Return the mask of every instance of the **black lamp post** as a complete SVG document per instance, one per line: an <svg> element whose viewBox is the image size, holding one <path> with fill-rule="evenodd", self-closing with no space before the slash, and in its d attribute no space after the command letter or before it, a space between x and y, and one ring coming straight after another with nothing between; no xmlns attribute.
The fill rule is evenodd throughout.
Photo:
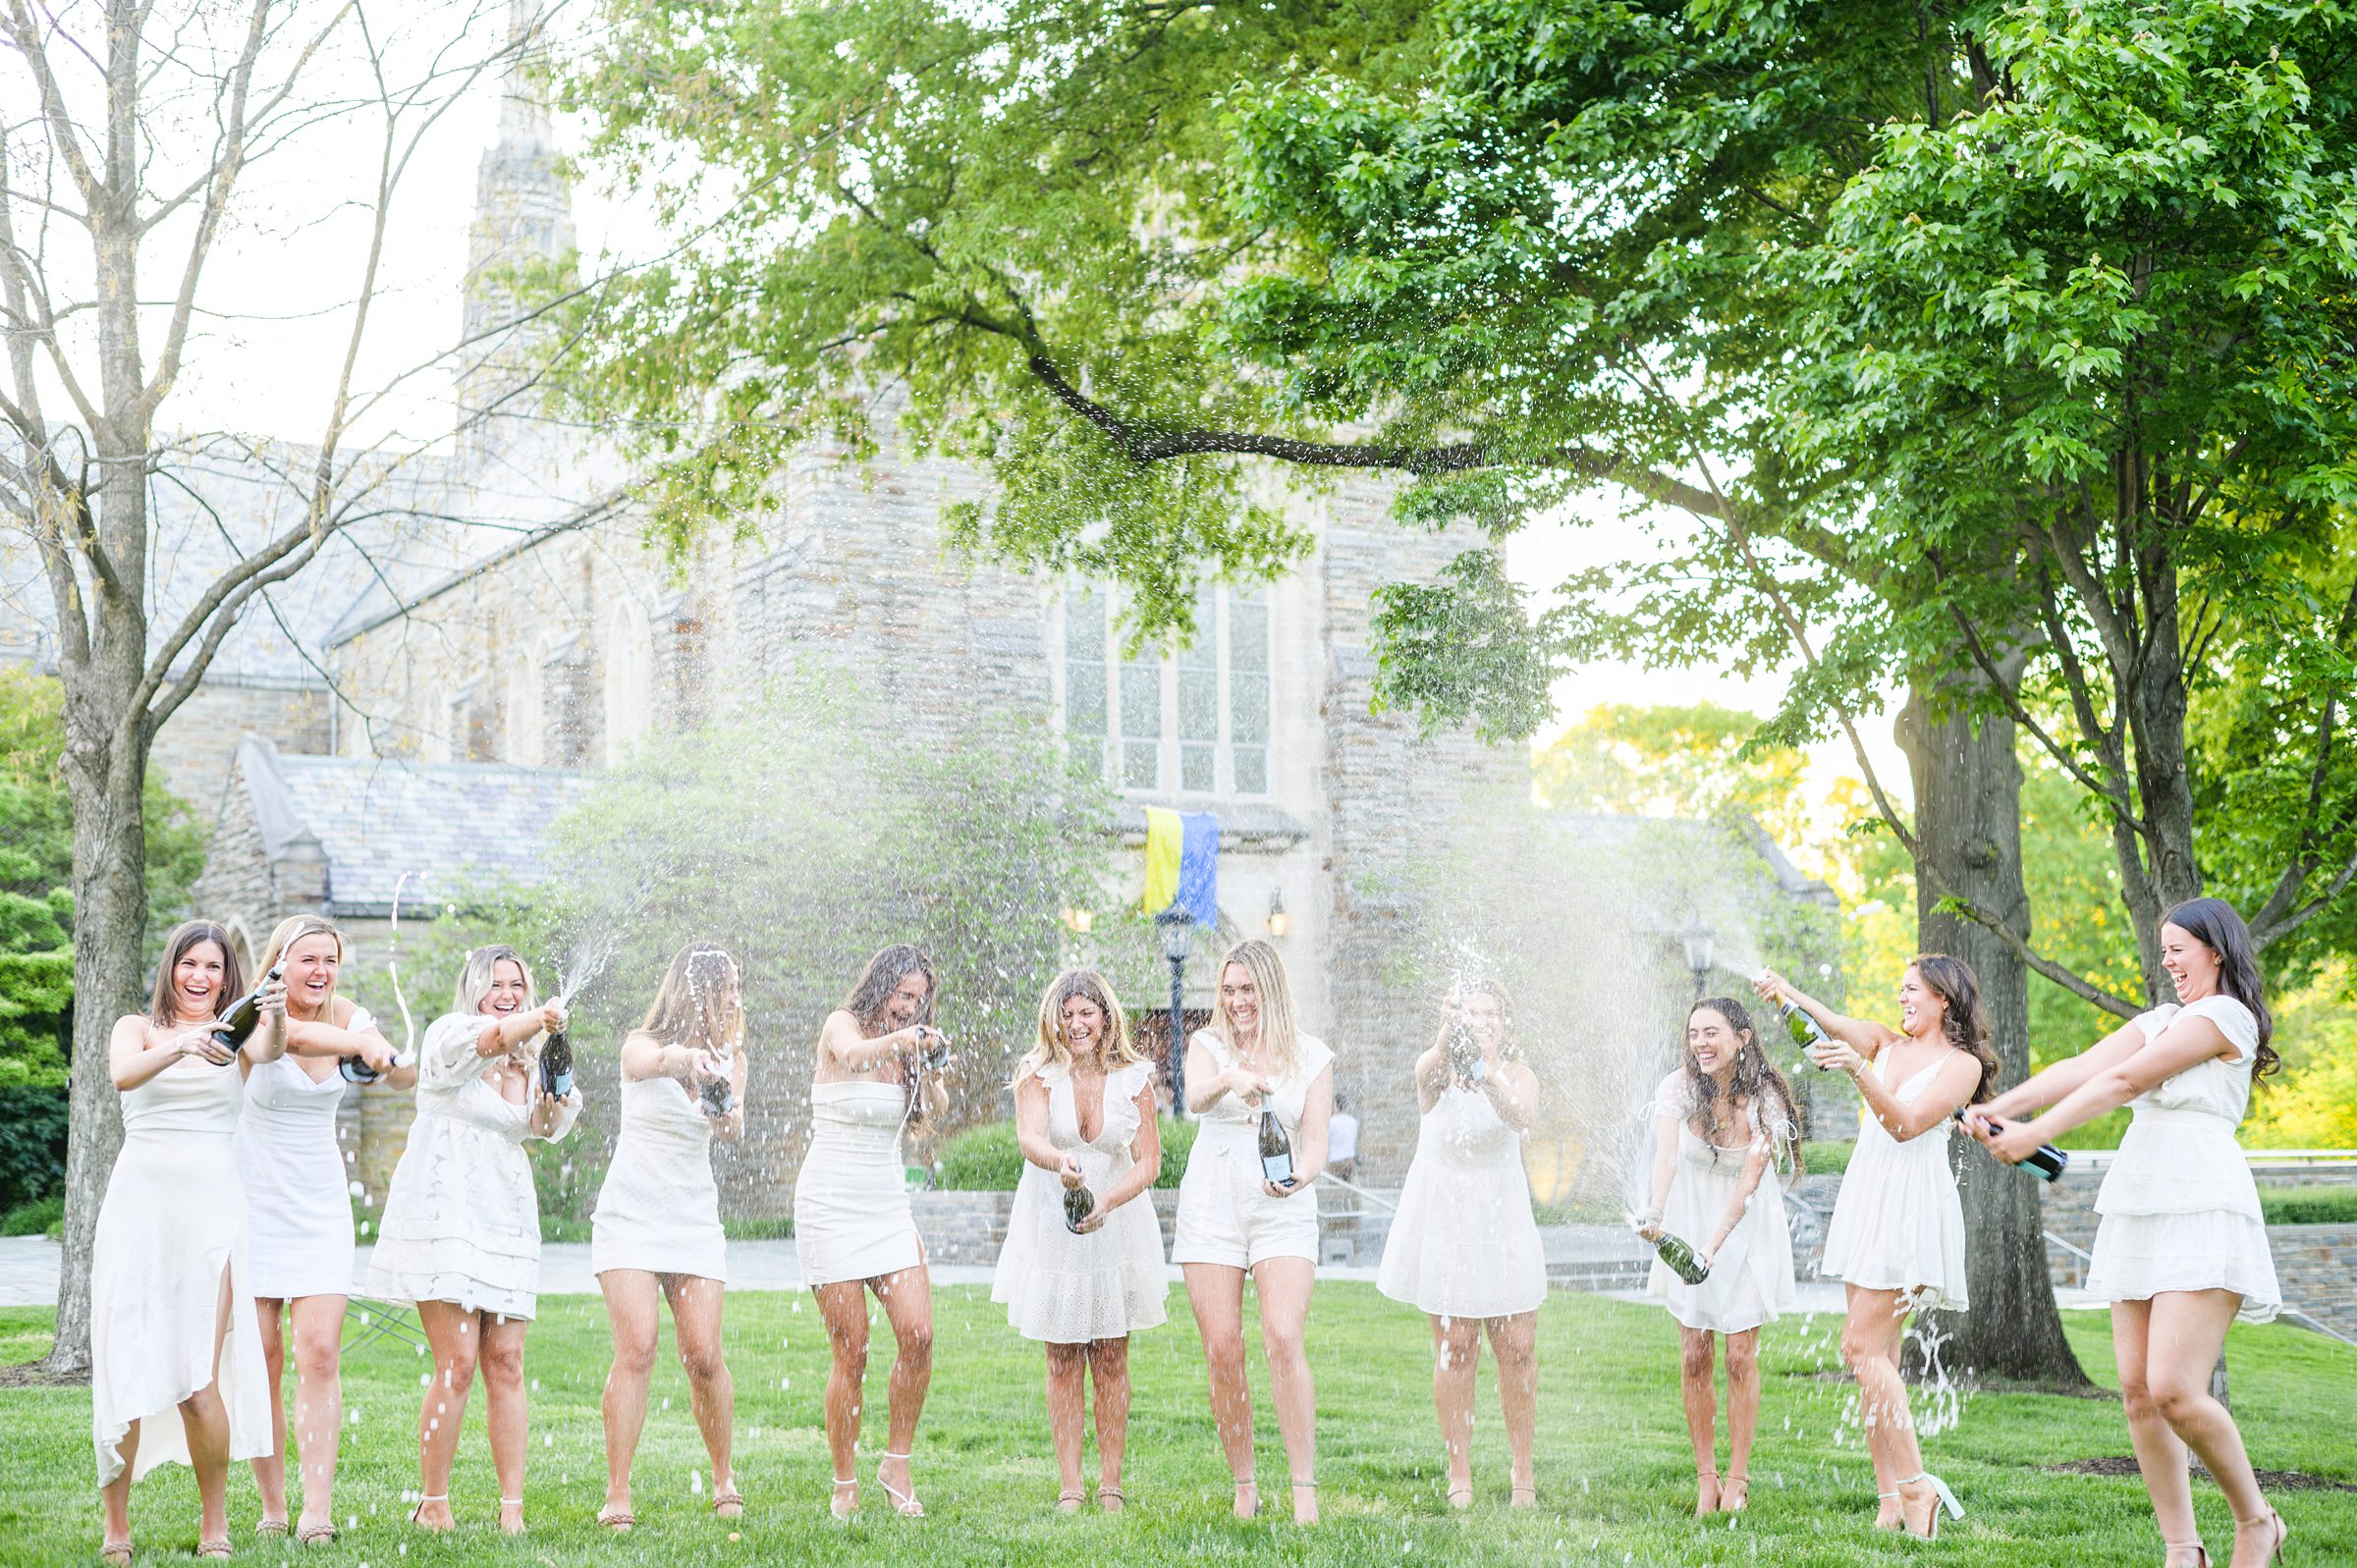
<svg viewBox="0 0 2357 1568"><path fill-rule="evenodd" d="M1183 1115L1185 1107L1183 1054L1186 1045L1183 1021L1183 969L1191 943L1194 919L1186 908L1175 903L1155 917L1171 975L1170 1009L1170 1041L1168 1070L1172 1091L1174 1115Z"/></svg>
<svg viewBox="0 0 2357 1568"><path fill-rule="evenodd" d="M1710 928L1696 924L1681 934L1687 962L1693 977L1693 998L1698 1002L1707 995L1709 979L1714 967L1715 951L1715 934Z"/></svg>

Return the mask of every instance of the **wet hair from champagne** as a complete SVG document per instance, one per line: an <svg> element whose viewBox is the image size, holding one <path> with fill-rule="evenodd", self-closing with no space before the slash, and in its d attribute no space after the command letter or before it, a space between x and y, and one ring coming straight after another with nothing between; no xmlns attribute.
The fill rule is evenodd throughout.
<svg viewBox="0 0 2357 1568"><path fill-rule="evenodd" d="M876 1031L885 1019L891 998L911 973L922 973L926 983L925 997L912 1023L929 1024L933 1019L938 987L936 973L930 959L915 945L892 944L878 950L868 961L858 979L840 1005L865 1030Z"/></svg>
<svg viewBox="0 0 2357 1568"><path fill-rule="evenodd" d="M342 932L330 922L315 916L296 915L283 920L273 929L258 963L258 971L265 975L282 959L295 943L308 937L324 935L334 939L339 968L348 956L348 945ZM335 981L331 980L319 1021L332 1023L340 982L340 973ZM294 1000L290 995L290 1010Z"/></svg>
<svg viewBox="0 0 2357 1568"><path fill-rule="evenodd" d="M1036 1044L1018 1060L1013 1081L1015 1086L1053 1065L1069 1072L1075 1055L1065 1030L1065 1009L1068 1002L1077 997L1096 1005L1105 1021L1094 1053L1099 1063L1107 1073L1145 1059L1131 1035L1125 1014L1111 986L1097 970L1079 969L1060 974L1044 992L1038 1015Z"/></svg>
<svg viewBox="0 0 2357 1568"><path fill-rule="evenodd" d="M520 952L511 946L495 944L469 950L462 967L455 990L454 1011L464 1014L476 1014L493 987L496 967L501 962L512 962L518 966L524 984L525 996L520 1011L527 1011L540 1005L532 971Z"/></svg>
<svg viewBox="0 0 2357 1568"><path fill-rule="evenodd" d="M1762 1134L1784 1145L1795 1175L1803 1170L1797 1103L1788 1083L1760 1043L1758 1030L1748 1007L1736 999L1718 995L1695 1001L1689 1009L1686 1020L1703 1011L1715 1012L1737 1037L1739 1044L1734 1070L1725 1092L1731 1108L1738 1101L1749 1108ZM1722 1092L1718 1080L1703 1071L1681 1037L1679 1050L1692 1124L1704 1141L1718 1145L1717 1102Z"/></svg>
<svg viewBox="0 0 2357 1568"><path fill-rule="evenodd" d="M1233 1054L1239 1050L1238 1034L1227 1007L1225 978L1229 965L1241 965L1252 980L1257 996L1258 1023L1254 1057L1260 1070L1279 1083L1289 1079L1297 1069L1299 1034L1295 1004L1282 956L1271 941L1255 938L1238 942L1227 951L1215 973L1218 989L1210 1028Z"/></svg>
<svg viewBox="0 0 2357 1568"><path fill-rule="evenodd" d="M1973 1104L1985 1103L1996 1095L2001 1064L1990 1043L1991 1031L1982 1001L1977 974L1966 961L1944 952L1918 953L1907 965L1944 1003L1943 1032L1946 1043L1974 1057L1982 1070L1969 1102Z"/></svg>
<svg viewBox="0 0 2357 1568"><path fill-rule="evenodd" d="M1477 994L1491 998L1497 1004L1500 1022L1499 1056L1504 1061L1519 1061L1522 1055L1515 1032L1515 1010L1510 994L1501 980L1485 974L1455 982L1450 989L1449 1000L1453 1001Z"/></svg>
<svg viewBox="0 0 2357 1568"><path fill-rule="evenodd" d="M743 1013L739 965L728 951L714 944L696 943L683 947L673 960L638 1030L664 1043L711 1050L724 1058L740 1049L743 1035Z"/></svg>
<svg viewBox="0 0 2357 1568"><path fill-rule="evenodd" d="M215 1017L247 993L232 938L224 927L210 920L194 919L175 927L167 937L146 1011L149 1022L160 1028L169 1028L179 1021L178 996L174 978L179 964L194 948L209 942L218 948L222 958L222 980L213 1000Z"/></svg>
<svg viewBox="0 0 2357 1568"><path fill-rule="evenodd" d="M2161 923L2179 927L2220 958L2219 992L2239 1001L2250 1010L2257 1024L2257 1044L2253 1060L2253 1079L2273 1074L2280 1068L2280 1056L2272 1046L2273 1018L2265 999L2265 979L2247 924L2233 907L2222 899L2207 896L2181 902L2167 911Z"/></svg>

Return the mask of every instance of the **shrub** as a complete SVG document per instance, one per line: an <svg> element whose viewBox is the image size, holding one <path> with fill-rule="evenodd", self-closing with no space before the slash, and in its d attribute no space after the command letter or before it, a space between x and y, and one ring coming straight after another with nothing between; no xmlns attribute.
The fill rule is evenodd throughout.
<svg viewBox="0 0 2357 1568"><path fill-rule="evenodd" d="M64 1177L70 1110L69 1092L65 1087L0 1083L0 1214L38 1201L57 1191Z"/></svg>
<svg viewBox="0 0 2357 1568"><path fill-rule="evenodd" d="M64 1211L64 1197L59 1195L16 1208L0 1219L0 1236L15 1237L54 1234L61 1230Z"/></svg>
<svg viewBox="0 0 2357 1568"><path fill-rule="evenodd" d="M2357 1188L2293 1188L2270 1187L2259 1190L2264 1217L2269 1224L2357 1224Z"/></svg>
<svg viewBox="0 0 2357 1568"><path fill-rule="evenodd" d="M938 1185L949 1191L1013 1191L1017 1184L1024 1164L1012 1120L972 1126L949 1139L943 1146L936 1167ZM1159 1121L1163 1155L1156 1188L1176 1188L1181 1178L1195 1139L1198 1124L1163 1116Z"/></svg>
<svg viewBox="0 0 2357 1568"><path fill-rule="evenodd" d="M774 1217L723 1217L724 1234L731 1240L771 1240L792 1239L795 1229L793 1217L789 1215Z"/></svg>
<svg viewBox="0 0 2357 1568"><path fill-rule="evenodd" d="M1804 1142L1802 1149L1804 1173L1808 1175L1828 1175L1844 1173L1854 1151L1854 1142L1846 1141L1812 1142Z"/></svg>

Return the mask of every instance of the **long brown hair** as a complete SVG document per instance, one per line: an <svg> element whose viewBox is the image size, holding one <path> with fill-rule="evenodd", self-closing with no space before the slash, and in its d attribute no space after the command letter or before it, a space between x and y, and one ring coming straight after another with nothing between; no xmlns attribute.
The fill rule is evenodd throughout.
<svg viewBox="0 0 2357 1568"><path fill-rule="evenodd" d="M1927 987L1944 1001L1943 1029L1946 1043L1974 1057L1981 1067L1980 1077L1970 1101L1976 1105L1995 1097L2001 1062L1990 1045L1990 1031L1975 971L1965 961L1946 953L1919 953L1909 961Z"/></svg>
<svg viewBox="0 0 2357 1568"><path fill-rule="evenodd" d="M1715 1010L1738 1037L1739 1046L1734 1072L1727 1091L1729 1102L1744 1100L1754 1108L1763 1132L1785 1143L1795 1175L1803 1169L1798 1115L1790 1086L1761 1046L1752 1015L1742 1001L1724 996L1701 999L1692 1004L1687 1015L1689 1022L1696 1011ZM1709 1131L1718 1124L1711 1111L1721 1091L1717 1080L1703 1072L1681 1040L1680 1053L1689 1100L1706 1141L1717 1143Z"/></svg>
<svg viewBox="0 0 2357 1568"><path fill-rule="evenodd" d="M2265 998L2265 980L2247 925L2237 911L2222 899L2205 896L2178 903L2164 916L2162 924L2176 926L2216 952L2220 961L2220 992L2242 1002L2251 1011L2258 1029L2253 1070L2254 1080L2276 1072L2281 1059L2271 1044L2275 1025Z"/></svg>
<svg viewBox="0 0 2357 1568"><path fill-rule="evenodd" d="M1075 1057L1064 1028L1064 1005L1075 996L1093 1002L1104 1016L1105 1026L1095 1054L1107 1073L1145 1059L1132 1039L1124 1009L1104 977L1094 970L1080 969L1062 973L1044 992L1038 1015L1036 1044L1017 1062L1013 1082L1017 1085L1053 1064L1069 1070Z"/></svg>
<svg viewBox="0 0 2357 1568"><path fill-rule="evenodd" d="M910 973L922 973L926 980L926 995L918 1015L912 1022L929 1024L933 1019L938 985L935 970L928 957L912 944L891 944L874 953L840 1006L866 1030L882 1022L890 999Z"/></svg>
<svg viewBox="0 0 2357 1568"><path fill-rule="evenodd" d="M148 1020L158 1028L169 1028L179 1020L174 976L179 962L194 947L208 942L218 946L223 958L222 984L214 999L215 1018L247 990L234 945L227 930L214 921L195 919L182 923L168 935L154 982L147 1012Z"/></svg>
<svg viewBox="0 0 2357 1568"><path fill-rule="evenodd" d="M732 955L718 946L698 943L686 946L674 958L639 1030L666 1043L705 1047L724 1056L734 1053L742 1042L743 1015L738 966Z"/></svg>

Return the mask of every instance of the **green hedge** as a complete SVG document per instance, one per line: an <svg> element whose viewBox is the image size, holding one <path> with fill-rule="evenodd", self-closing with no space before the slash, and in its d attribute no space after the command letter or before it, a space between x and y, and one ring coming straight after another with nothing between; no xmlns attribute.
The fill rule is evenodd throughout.
<svg viewBox="0 0 2357 1568"><path fill-rule="evenodd" d="M1827 1175L1844 1173L1854 1151L1854 1142L1845 1141L1810 1142L1802 1144L1802 1160L1805 1175Z"/></svg>
<svg viewBox="0 0 2357 1568"><path fill-rule="evenodd" d="M2269 1224L2357 1224L2357 1188L2301 1188L2268 1187L2259 1190L2264 1217Z"/></svg>
<svg viewBox="0 0 2357 1568"><path fill-rule="evenodd" d="M1024 1164L1013 1121L982 1124L964 1130L945 1142L936 1165L936 1181L942 1189L958 1191L1013 1191L1017 1184ZM1176 1188L1179 1183L1195 1137L1197 1124L1160 1117L1162 1162L1157 1188Z"/></svg>
<svg viewBox="0 0 2357 1568"><path fill-rule="evenodd" d="M64 1198L59 1195L15 1208L0 1218L0 1237L16 1237L58 1234L62 1232Z"/></svg>

